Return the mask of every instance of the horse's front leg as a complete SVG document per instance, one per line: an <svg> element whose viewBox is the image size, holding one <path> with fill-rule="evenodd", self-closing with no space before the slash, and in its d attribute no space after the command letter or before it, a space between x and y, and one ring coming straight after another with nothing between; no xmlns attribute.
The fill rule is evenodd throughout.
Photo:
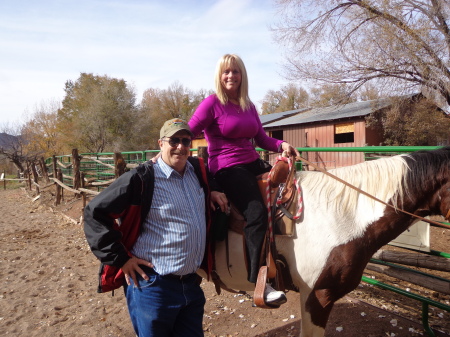
<svg viewBox="0 0 450 337"><path fill-rule="evenodd" d="M300 337L323 337L325 332L325 327L332 308L334 303L329 303L324 306L319 302L314 292L312 292L310 288L306 286L300 287L301 305L301 326Z"/></svg>

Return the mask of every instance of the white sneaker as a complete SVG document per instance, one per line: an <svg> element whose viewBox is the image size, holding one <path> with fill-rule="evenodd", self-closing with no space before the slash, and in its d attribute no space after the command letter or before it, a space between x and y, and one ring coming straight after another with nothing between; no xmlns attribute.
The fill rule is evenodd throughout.
<svg viewBox="0 0 450 337"><path fill-rule="evenodd" d="M280 305L287 302L287 300L286 296L284 292L273 289L271 285L267 283L264 292L264 299L266 304L275 305Z"/></svg>

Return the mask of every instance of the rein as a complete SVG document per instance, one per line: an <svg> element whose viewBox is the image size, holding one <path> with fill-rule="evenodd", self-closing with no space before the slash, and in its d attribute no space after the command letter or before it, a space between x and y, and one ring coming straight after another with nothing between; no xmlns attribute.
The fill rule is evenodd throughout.
<svg viewBox="0 0 450 337"><path fill-rule="evenodd" d="M323 173L328 176L336 180L353 189L362 194L395 210L411 216L421 220L422 221L435 225L439 227L449 229L449 227L439 222L427 219L424 218L396 207L383 201L368 193L345 181L323 169L312 163L302 157L299 157L300 160L308 165L309 165ZM450 209L447 215L450 218Z"/></svg>

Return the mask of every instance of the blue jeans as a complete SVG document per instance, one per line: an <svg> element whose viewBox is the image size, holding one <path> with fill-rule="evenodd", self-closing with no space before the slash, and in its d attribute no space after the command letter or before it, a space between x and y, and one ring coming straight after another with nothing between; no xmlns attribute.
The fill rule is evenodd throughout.
<svg viewBox="0 0 450 337"><path fill-rule="evenodd" d="M193 274L182 280L168 276L162 276L157 274L151 270L145 270L149 278L148 282L137 275L139 286L135 287L132 280L130 286L124 285L124 289L130 316L136 335L140 337L204 337L202 324L204 311L205 299L204 293L200 286L199 276Z"/></svg>

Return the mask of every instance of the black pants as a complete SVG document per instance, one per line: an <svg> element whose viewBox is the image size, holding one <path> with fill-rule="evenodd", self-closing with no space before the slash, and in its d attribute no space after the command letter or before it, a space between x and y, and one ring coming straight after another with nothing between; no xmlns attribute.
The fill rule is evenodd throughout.
<svg viewBox="0 0 450 337"><path fill-rule="evenodd" d="M259 159L251 163L223 169L217 172L215 177L229 199L244 216L246 223L244 230L247 250L247 260L249 267L248 281L256 284L258 272L260 267L260 255L268 225L268 219L267 208L260 192L256 178L257 175L270 171L271 166L267 163Z"/></svg>

